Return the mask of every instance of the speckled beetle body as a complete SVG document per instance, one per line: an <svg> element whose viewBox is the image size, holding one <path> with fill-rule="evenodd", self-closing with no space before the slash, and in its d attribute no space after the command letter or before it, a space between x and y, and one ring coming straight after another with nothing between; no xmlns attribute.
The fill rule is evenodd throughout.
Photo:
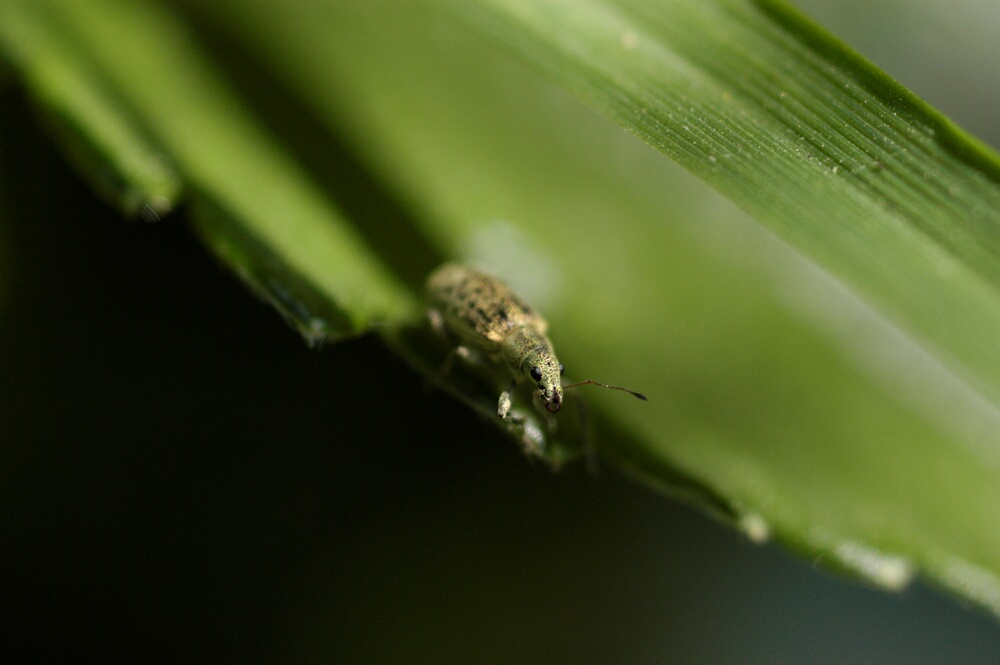
<svg viewBox="0 0 1000 665"><path fill-rule="evenodd" d="M562 405L564 388L587 384L593 384L628 392L644 400L644 396L616 386L609 386L590 380L564 387L561 382L563 369L546 334L547 322L506 285L494 277L459 264L449 263L438 268L427 280L429 316L433 326L454 335L461 345L458 350L460 355L468 355L466 347L470 347L486 355L492 362L501 363L509 369L513 377L510 387L500 395L497 414L504 419L510 411L513 390L518 381L529 381L536 386L535 397L549 413L557 413Z"/></svg>

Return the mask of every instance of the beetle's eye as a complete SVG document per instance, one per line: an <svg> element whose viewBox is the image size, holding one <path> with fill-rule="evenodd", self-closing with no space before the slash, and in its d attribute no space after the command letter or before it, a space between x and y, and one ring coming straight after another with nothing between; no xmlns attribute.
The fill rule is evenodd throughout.
<svg viewBox="0 0 1000 665"><path fill-rule="evenodd" d="M537 382L542 379L542 373L539 367L535 366L529 371L529 375L533 381Z"/></svg>
<svg viewBox="0 0 1000 665"><path fill-rule="evenodd" d="M560 363L559 368L559 370L561 377L564 373L564 369L565 371L564 365Z"/></svg>

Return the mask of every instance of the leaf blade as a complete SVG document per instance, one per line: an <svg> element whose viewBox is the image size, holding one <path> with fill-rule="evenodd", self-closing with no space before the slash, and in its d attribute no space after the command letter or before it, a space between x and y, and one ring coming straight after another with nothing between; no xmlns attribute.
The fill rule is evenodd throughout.
<svg viewBox="0 0 1000 665"><path fill-rule="evenodd" d="M215 245L221 258L240 261L233 267L269 298L311 341L364 331L375 322L412 316L414 301L368 250L353 229L294 162L262 132L175 17L153 3L75 3L52 0L41 28L63 35L98 68L110 88L144 124L174 162L192 196L216 212L203 232L207 239L222 239L208 230L225 218L271 249L270 257L233 253L230 246ZM300 285L296 294L278 295L269 286L271 273ZM302 303L317 301L313 291L337 305L324 316L318 316ZM292 281L289 268L300 276Z"/></svg>
<svg viewBox="0 0 1000 665"><path fill-rule="evenodd" d="M437 5L390 2L276 5L235 3L205 6L274 66L335 132L347 136L370 166L412 207L425 232L447 254L490 260L547 313L561 359L595 377L648 392L651 405L614 403L615 396L592 393L586 398L600 405L601 453L659 486L689 485L692 493L738 514L741 527L758 538L770 532L814 557L894 588L917 570L996 611L1000 546L997 536L996 402L975 398L951 368L937 364L871 309L741 218L725 221L692 182L674 173L660 159L486 47L474 32L456 33ZM886 214L880 199L848 187L830 163L816 159L807 176L829 185L822 199L831 219L878 212L888 224L849 236L811 237L833 265L863 263L854 278L908 291L900 308L909 315L922 312L924 293L876 260L893 246L891 260L909 266L956 263L955 245L938 254L922 229ZM716 173L720 188L789 178L797 172L781 156L809 157L800 145L775 139L762 155L734 153L744 171ZM960 275L924 275L933 299L966 289L953 311L992 305L992 288L982 272L962 263ZM764 209L778 196L791 235L795 215L816 208L805 179L775 193L772 187L750 192ZM699 139L738 137L739 113L697 126ZM694 143L677 141L678 153L711 175L716 165ZM933 404L939 389L973 426L966 432ZM672 4L671 8L693 34L704 21ZM973 356L987 345L958 331ZM675 117L669 125L678 138L686 135L687 124ZM813 311L803 306L802 296L825 299ZM739 3L714 3L722 17ZM679 75L700 64L678 59ZM773 128L777 120L761 116L757 127ZM989 323L988 312L974 321L979 332ZM929 190L924 202L942 207Z"/></svg>
<svg viewBox="0 0 1000 665"><path fill-rule="evenodd" d="M701 177L797 247L846 280L952 361L995 402L1000 398L1000 357L992 352L991 332L1000 329L1000 163L991 151L782 2L645 3L586 2L497 0L453 5L455 9L606 114ZM961 318L961 330L951 323Z"/></svg>
<svg viewBox="0 0 1000 665"><path fill-rule="evenodd" d="M742 222L714 225L701 204L683 201L691 182L665 186L667 168L604 125L499 58L472 33L460 35L428 5L386 3L370 10L356 5L273 12L261 5L254 16L215 7L224 25L254 35L253 47L336 132L344 132L404 201L417 210L428 234L450 253L490 260L549 314L555 341L569 367L587 366L587 374L644 391L651 397L650 409L612 403L613 396L587 395L613 416L602 452L624 468L663 487L674 470L737 512L744 529L758 536L769 532L822 561L895 589L917 569L992 608L1000 546L988 525L1000 517L991 498L997 477L995 405L972 394L961 378L887 323L882 315ZM975 270L965 270L962 279L936 288L968 288L964 304L993 303L992 289ZM833 174L822 175L850 213L882 210L876 198L856 196ZM908 228L903 239L882 240L911 248L923 262L936 255L918 228ZM833 248L875 258L884 248L840 238ZM752 184L796 172L763 163ZM793 183L782 204L794 211L808 185ZM967 431L934 402L959 405ZM894 274L874 261L864 269L886 281ZM741 179L725 172L715 177L723 184ZM976 574L954 576L960 562ZM907 485L907 477L926 483L918 491ZM770 189L762 189L757 205L768 203ZM803 296L823 300L805 309ZM876 239L894 228L868 230ZM834 218L847 215L839 205L830 210ZM743 154L747 170L759 166ZM975 594L966 582L978 578Z"/></svg>

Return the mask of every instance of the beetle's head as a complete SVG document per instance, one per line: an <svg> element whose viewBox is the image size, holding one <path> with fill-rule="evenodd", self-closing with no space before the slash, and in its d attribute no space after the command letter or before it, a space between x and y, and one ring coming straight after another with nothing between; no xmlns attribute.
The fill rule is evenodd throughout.
<svg viewBox="0 0 1000 665"><path fill-rule="evenodd" d="M561 383L563 367L551 352L531 354L523 366L526 377L538 387L537 397L548 412L555 413L559 411L562 405L563 397L563 389Z"/></svg>

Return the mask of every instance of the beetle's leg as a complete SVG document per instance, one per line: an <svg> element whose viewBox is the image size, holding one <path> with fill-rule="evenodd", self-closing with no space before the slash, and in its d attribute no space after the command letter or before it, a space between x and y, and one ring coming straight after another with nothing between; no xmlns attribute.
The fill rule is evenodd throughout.
<svg viewBox="0 0 1000 665"><path fill-rule="evenodd" d="M512 406L512 394L516 387L516 380L512 380L507 389L501 393L498 404L498 414L501 419L506 418Z"/></svg>
<svg viewBox="0 0 1000 665"><path fill-rule="evenodd" d="M445 359L441 369L441 374L446 374L450 373L455 356L459 357L464 361L473 363L473 355L470 349L462 345L453 346ZM429 309L427 313L429 322L431 327L435 332L445 339L453 341L457 341L454 336L450 334L444 323L444 319L438 310L434 309Z"/></svg>
<svg viewBox="0 0 1000 665"><path fill-rule="evenodd" d="M433 330L442 336L447 337L447 332L443 318L439 311L432 308L427 313L429 322Z"/></svg>
<svg viewBox="0 0 1000 665"><path fill-rule="evenodd" d="M516 388L517 382L515 378L500 396L498 407L498 415L519 429L523 451L531 457L543 457L546 444L546 438L544 433L531 419L525 418L522 412L518 411L511 412L513 392Z"/></svg>
<svg viewBox="0 0 1000 665"><path fill-rule="evenodd" d="M474 361L473 356L469 348L464 346L457 346L452 348L446 357L441 370L442 374L446 375L451 372L456 357L461 358L463 362L473 363Z"/></svg>

